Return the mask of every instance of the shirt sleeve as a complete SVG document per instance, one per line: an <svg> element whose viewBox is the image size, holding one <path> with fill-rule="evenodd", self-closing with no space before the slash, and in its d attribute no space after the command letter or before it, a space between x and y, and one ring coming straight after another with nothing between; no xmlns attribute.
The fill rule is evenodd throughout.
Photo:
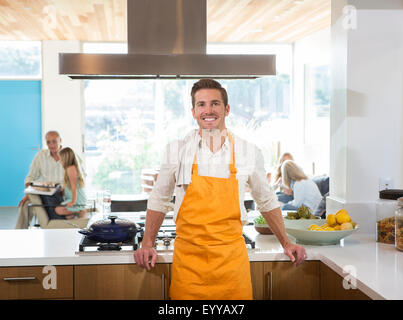
<svg viewBox="0 0 403 320"><path fill-rule="evenodd" d="M304 200L304 187L302 182L295 182L293 189L293 193L294 199L287 203L295 207L299 208L303 204Z"/></svg>
<svg viewBox="0 0 403 320"><path fill-rule="evenodd" d="M37 153L34 158L31 164L29 172L25 179L25 184L36 181L40 178L42 174L41 172L40 157L40 153Z"/></svg>
<svg viewBox="0 0 403 320"><path fill-rule="evenodd" d="M274 191L270 186L267 179L265 170L264 165L264 160L262 152L257 148L255 148L255 161L252 172L248 178L248 184L251 190L251 194L257 205L257 210L261 212L267 212L280 207L280 204Z"/></svg>
<svg viewBox="0 0 403 320"><path fill-rule="evenodd" d="M175 175L177 168L176 162L171 160L170 155L172 152L169 144L164 153L162 164L159 172L157 180L154 186L147 203L147 209L161 212L165 214L169 211L173 210L173 203L171 202L176 182Z"/></svg>

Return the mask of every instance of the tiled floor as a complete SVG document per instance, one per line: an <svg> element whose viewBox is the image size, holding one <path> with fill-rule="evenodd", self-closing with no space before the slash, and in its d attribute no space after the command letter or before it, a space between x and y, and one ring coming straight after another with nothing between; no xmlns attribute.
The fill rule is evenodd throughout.
<svg viewBox="0 0 403 320"><path fill-rule="evenodd" d="M0 229L14 229L17 220L18 214L18 207L0 207Z"/></svg>

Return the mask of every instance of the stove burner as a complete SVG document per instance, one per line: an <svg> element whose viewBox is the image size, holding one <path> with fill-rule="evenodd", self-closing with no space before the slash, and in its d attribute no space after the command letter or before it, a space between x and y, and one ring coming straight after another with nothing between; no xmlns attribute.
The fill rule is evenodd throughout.
<svg viewBox="0 0 403 320"><path fill-rule="evenodd" d="M143 230L139 231L133 238L125 240L126 241L115 243L103 243L92 240L87 237L88 236L83 235L79 245L79 252L98 250L99 251L111 251L109 250L118 251L125 249L122 247L128 247L132 250L137 250L142 239L143 235Z"/></svg>
<svg viewBox="0 0 403 320"><path fill-rule="evenodd" d="M102 251L109 250L113 250L118 251L122 249L121 247L122 243L100 243L97 249L97 250Z"/></svg>
<svg viewBox="0 0 403 320"><path fill-rule="evenodd" d="M83 235L79 245L79 252L90 251L109 251L132 250L137 250L140 246L140 244L144 236L144 228L142 228L136 235L133 239L129 239L123 242L115 243L101 243L90 239L86 236ZM172 244L175 239L176 235L176 230L171 228L164 228L158 232L156 239L155 247L164 250L166 250L173 245ZM248 237L247 235L243 234L246 246L255 249L255 241ZM161 245L162 244L165 248L158 247ZM160 245L156 245L159 241Z"/></svg>

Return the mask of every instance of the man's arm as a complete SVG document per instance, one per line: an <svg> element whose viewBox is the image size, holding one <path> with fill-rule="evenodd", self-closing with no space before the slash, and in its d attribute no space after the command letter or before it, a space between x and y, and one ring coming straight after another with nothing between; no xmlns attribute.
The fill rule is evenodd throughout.
<svg viewBox="0 0 403 320"><path fill-rule="evenodd" d="M30 184L32 182L38 179L41 175L41 170L39 157L39 153L37 153L34 158L31 164L29 172L24 182L25 184L25 188L27 188ZM18 205L18 206L22 206L28 199L28 195L26 194L20 201Z"/></svg>
<svg viewBox="0 0 403 320"><path fill-rule="evenodd" d="M40 157L40 153L37 153L34 158L31 164L29 172L26 178L25 179L25 185L27 186L30 185L28 184L37 180L41 177L41 170Z"/></svg>
<svg viewBox="0 0 403 320"><path fill-rule="evenodd" d="M265 175L263 153L258 149L256 149L254 163L254 168L252 173L249 178L248 182L250 186L252 196L257 204L257 210L260 211L284 249L284 253L288 256L295 265L302 263L306 257L305 250L302 246L294 245L288 238L285 231L284 223L279 203L276 195L272 188L269 185ZM294 253L296 254L296 258L294 257Z"/></svg>
<svg viewBox="0 0 403 320"><path fill-rule="evenodd" d="M141 244L141 248L134 252L134 257L136 264L150 271L150 262L152 267L154 267L157 257L157 253L154 247L155 239L164 219L165 215L164 213L148 209L146 215L146 224L145 233Z"/></svg>
<svg viewBox="0 0 403 320"><path fill-rule="evenodd" d="M296 267L304 261L306 257L306 253L304 247L297 245L293 244L289 239L286 234L284 223L280 207L267 212L260 212L277 238L282 246L284 250L284 252L290 259Z"/></svg>
<svg viewBox="0 0 403 320"><path fill-rule="evenodd" d="M175 172L177 165L177 160L175 157L174 161L170 160L171 152L169 144L166 149L156 183L148 200L147 206L145 230L144 239L143 237L141 248L134 252L134 257L135 261L139 266L150 270L150 259L151 261L151 267L154 267L157 257L157 253L154 247L155 239L163 221L166 213L171 209L171 201L175 186Z"/></svg>

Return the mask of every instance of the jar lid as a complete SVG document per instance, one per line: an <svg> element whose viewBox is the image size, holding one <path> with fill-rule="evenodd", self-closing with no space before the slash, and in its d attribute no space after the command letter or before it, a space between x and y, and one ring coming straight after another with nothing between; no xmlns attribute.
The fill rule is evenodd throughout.
<svg viewBox="0 0 403 320"><path fill-rule="evenodd" d="M387 189L379 192L379 198L381 199L385 199L396 200L401 197L403 197L403 190L401 189Z"/></svg>

